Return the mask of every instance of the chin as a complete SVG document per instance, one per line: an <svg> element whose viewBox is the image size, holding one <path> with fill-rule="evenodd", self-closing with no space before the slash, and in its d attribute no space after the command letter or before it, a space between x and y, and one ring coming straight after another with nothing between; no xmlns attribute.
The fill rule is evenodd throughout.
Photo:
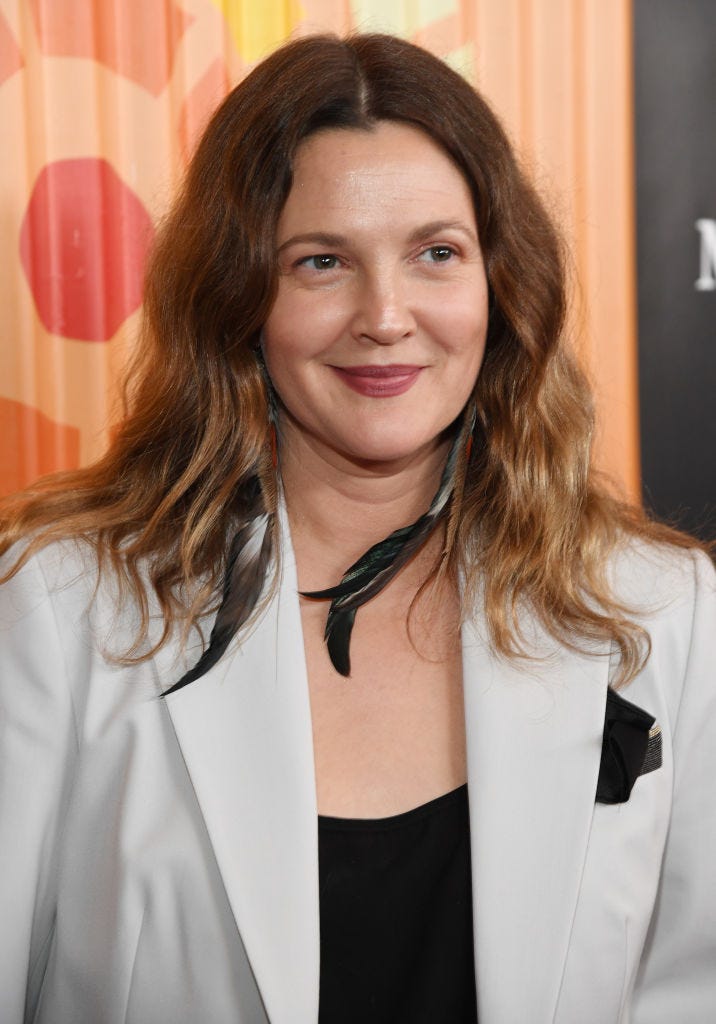
<svg viewBox="0 0 716 1024"><path fill-rule="evenodd" d="M345 454L351 459L360 463L382 464L386 466L408 462L415 458L425 454L439 445L440 441L440 434L433 437L404 439L391 441L384 437L376 439L371 443L362 438L360 445L351 445L345 449Z"/></svg>

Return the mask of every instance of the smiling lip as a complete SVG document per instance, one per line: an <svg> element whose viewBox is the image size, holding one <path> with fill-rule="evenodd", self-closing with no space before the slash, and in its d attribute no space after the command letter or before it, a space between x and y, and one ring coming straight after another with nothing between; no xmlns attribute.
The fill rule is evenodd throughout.
<svg viewBox="0 0 716 1024"><path fill-rule="evenodd" d="M370 365L364 366L338 367L331 367L343 381L351 388L360 394L371 397L391 397L402 394L408 390L414 384L422 370L422 366L396 364L385 366Z"/></svg>

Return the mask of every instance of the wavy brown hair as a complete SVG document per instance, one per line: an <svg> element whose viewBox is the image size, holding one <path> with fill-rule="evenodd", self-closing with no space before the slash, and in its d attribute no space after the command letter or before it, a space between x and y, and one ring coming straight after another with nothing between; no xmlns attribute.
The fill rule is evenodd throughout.
<svg viewBox="0 0 716 1024"><path fill-rule="evenodd" d="M489 285L490 313L485 357L475 388L478 440L460 474L447 531L448 543L442 569L463 570L470 594L480 585L495 650L512 657L523 651L514 610L527 601L553 635L571 644L608 639L620 650L623 679L631 677L647 655L647 638L611 594L605 577L609 553L626 533L685 546L694 542L623 506L599 486L589 465L594 413L587 384L565 344L565 274L560 240L538 197L520 169L501 126L485 101L455 72L429 53L395 37L361 34L345 39L319 35L289 43L260 64L226 99L213 116L193 158L182 189L158 235L147 273L142 337L128 382L126 416L104 458L88 468L47 478L1 505L0 552L20 538L30 538L12 572L35 550L58 538L82 537L95 548L100 566L111 566L142 610L145 635L148 618L147 575L158 596L167 631L178 621L188 624L216 604L232 535L260 510L274 513L276 498L268 441L267 389L258 354L258 338L276 293L275 229L292 182L292 161L302 140L322 128L369 129L380 121L404 122L423 130L449 154L471 188ZM139 655L142 634L127 659Z"/></svg>

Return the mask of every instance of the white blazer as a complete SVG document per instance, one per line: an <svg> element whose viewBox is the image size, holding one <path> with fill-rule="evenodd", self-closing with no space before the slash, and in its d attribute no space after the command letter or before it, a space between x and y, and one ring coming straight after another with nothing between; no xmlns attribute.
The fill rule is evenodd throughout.
<svg viewBox="0 0 716 1024"><path fill-rule="evenodd" d="M158 697L198 656L172 645L133 669L110 663L100 648L121 649L135 624L131 609L117 615L105 585L88 614L95 579L75 545L54 546L37 556L0 594L0 1022L14 1024L315 1024L319 1006L319 928L316 802L310 711L294 565L286 535L279 593L252 632L205 676L165 700ZM705 1024L716 1019L716 585L708 559L630 550L615 567L620 594L658 609L647 620L653 647L647 666L625 695L655 716L663 732L663 766L637 779L628 803L594 804L610 665L608 656L585 656L554 645L541 661L513 664L493 657L476 622L463 628L464 679L472 853L476 982L480 1024Z"/></svg>

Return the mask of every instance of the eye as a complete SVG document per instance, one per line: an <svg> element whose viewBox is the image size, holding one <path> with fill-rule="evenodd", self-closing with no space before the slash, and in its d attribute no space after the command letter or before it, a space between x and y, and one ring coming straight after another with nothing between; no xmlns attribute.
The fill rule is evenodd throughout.
<svg viewBox="0 0 716 1024"><path fill-rule="evenodd" d="M298 265L307 267L312 270L333 270L339 266L339 261L338 257L332 254L314 254L298 261Z"/></svg>
<svg viewBox="0 0 716 1024"><path fill-rule="evenodd" d="M450 261L456 254L455 250L450 246L446 245L434 245L423 251L418 258L423 262L436 263L444 263Z"/></svg>

